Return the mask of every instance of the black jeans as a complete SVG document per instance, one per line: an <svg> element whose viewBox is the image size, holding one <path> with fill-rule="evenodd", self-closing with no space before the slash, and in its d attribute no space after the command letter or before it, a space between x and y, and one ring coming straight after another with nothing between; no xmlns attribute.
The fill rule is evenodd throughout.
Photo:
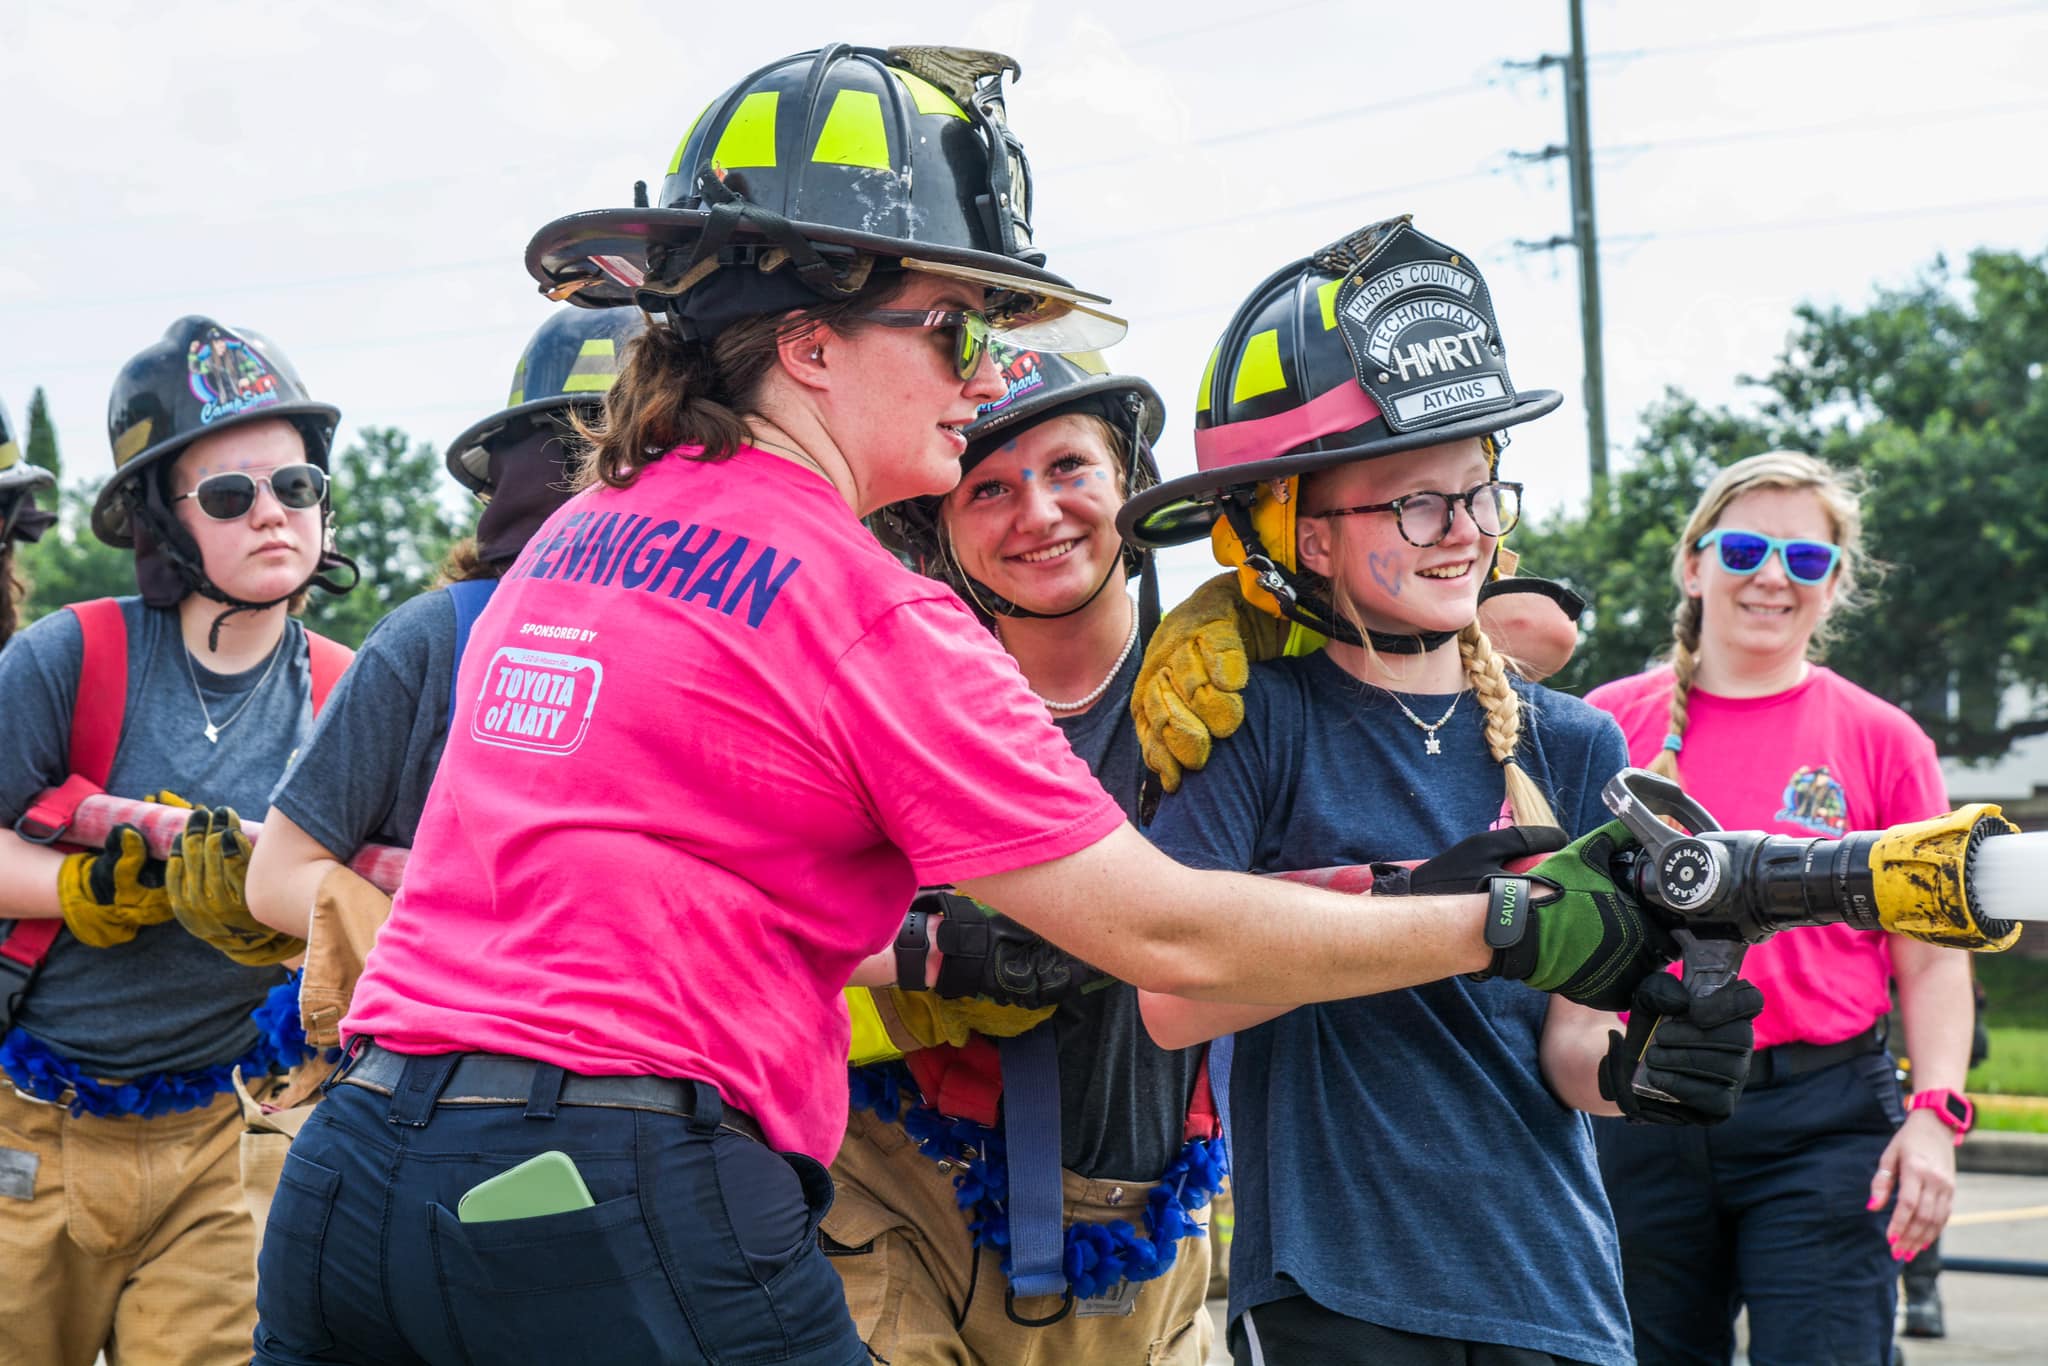
<svg viewBox="0 0 2048 1366"><path fill-rule="evenodd" d="M1754 1366L1888 1366L1898 1270L1883 1236L1890 1212L1864 1209L1877 1162L1904 1116L1889 1054L1877 1052L1744 1092L1734 1116L1722 1125L1704 1128L1629 1125L1618 1119L1595 1120L1596 1143L1621 1242L1626 1292L1639 1360L1645 1366L1712 1366L1732 1360L1735 1314L1747 1305L1751 1337L1747 1356Z"/></svg>
<svg viewBox="0 0 2048 1366"><path fill-rule="evenodd" d="M1530 1349L1412 1334L1355 1319L1330 1310L1302 1294L1253 1307L1230 1324L1228 1340L1234 1366L1570 1366L1568 1360Z"/></svg>
<svg viewBox="0 0 2048 1366"><path fill-rule="evenodd" d="M420 1105L403 1083L394 1097L344 1084L333 1088L298 1136L287 1159L260 1252L255 1362L280 1366L343 1362L492 1366L497 1363L783 1363L789 1366L855 1366L869 1361L845 1307L839 1278L817 1249L816 1229L832 1198L826 1169L805 1155L781 1154L718 1124L722 1109L713 1089L698 1083L696 1117L576 1105L534 1114L517 1105ZM596 1204L577 1211L489 1223L462 1223L454 1211L466 1189L551 1148L570 1154ZM408 1061L407 1083L434 1059Z"/></svg>

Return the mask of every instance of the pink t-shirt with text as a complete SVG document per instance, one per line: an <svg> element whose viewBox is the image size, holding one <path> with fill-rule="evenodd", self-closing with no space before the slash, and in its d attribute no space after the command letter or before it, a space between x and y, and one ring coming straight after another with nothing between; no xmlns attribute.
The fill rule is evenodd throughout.
<svg viewBox="0 0 2048 1366"><path fill-rule="evenodd" d="M1904 712L1826 669L1815 665L1801 684L1769 697L1731 699L1692 689L1679 764L1685 788L1724 828L1762 830L1807 837L1831 837L1929 818L1949 809L1934 744ZM1788 930L1748 949L1741 975L1761 988L1767 1003L1756 1024L1756 1046L1767 1047L1791 1041L1831 1044L1863 1032L1889 1010L1889 937L1835 925ZM1592 691L1586 700L1614 715L1625 734L1632 763L1645 767L1662 750L1674 677L1666 667L1613 682Z"/></svg>
<svg viewBox="0 0 2048 1366"><path fill-rule="evenodd" d="M404 882L342 1027L406 1054L470 1050L518 1054L586 1073L701 1078L760 1120L772 1144L829 1162L844 1135L848 1030L840 992L857 962L890 942L915 888L1007 871L1075 853L1111 833L1123 819L992 637L948 589L896 563L817 473L749 448L720 464L664 458L627 489L591 488L554 513L508 573L474 628L459 672L459 701Z"/></svg>

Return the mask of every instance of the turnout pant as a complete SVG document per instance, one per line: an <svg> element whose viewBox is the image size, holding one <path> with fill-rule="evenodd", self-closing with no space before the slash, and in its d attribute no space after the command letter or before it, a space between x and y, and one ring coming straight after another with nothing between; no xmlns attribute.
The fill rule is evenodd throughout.
<svg viewBox="0 0 2048 1366"><path fill-rule="evenodd" d="M1062 1366L1095 1362L1134 1366L1202 1366L1214 1333L1204 1302L1211 1267L1207 1237L1183 1239L1174 1268L1155 1280L1126 1284L1116 1303L1080 1304L1056 1324L1031 1328L1011 1321L997 1250L972 1248L966 1215L956 1202L951 1172L920 1152L901 1126L857 1110L833 1169L839 1197L823 1224L826 1257L839 1272L858 1333L878 1360L898 1366ZM1066 1220L1102 1223L1123 1218L1138 1227L1154 1183L1090 1180L1066 1171L1062 1182ZM1047 1298L1016 1302L1018 1316L1037 1319L1055 1311L1058 1301Z"/></svg>
<svg viewBox="0 0 2048 1366"><path fill-rule="evenodd" d="M206 1366L247 1361L255 1319L254 1228L238 1178L238 1147L242 1126L236 1097L226 1092L202 1109L150 1118L73 1116L65 1107L26 1099L0 1079L0 1362L55 1366L90 1366L103 1350L110 1366Z"/></svg>

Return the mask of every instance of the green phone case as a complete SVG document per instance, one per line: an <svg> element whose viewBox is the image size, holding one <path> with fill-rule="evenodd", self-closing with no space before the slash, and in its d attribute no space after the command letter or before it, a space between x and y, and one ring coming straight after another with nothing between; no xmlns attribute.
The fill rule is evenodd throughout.
<svg viewBox="0 0 2048 1366"><path fill-rule="evenodd" d="M595 1204L571 1158L563 1152L551 1150L540 1154L473 1187L460 1198L457 1211L458 1219L466 1224L537 1217L590 1207Z"/></svg>

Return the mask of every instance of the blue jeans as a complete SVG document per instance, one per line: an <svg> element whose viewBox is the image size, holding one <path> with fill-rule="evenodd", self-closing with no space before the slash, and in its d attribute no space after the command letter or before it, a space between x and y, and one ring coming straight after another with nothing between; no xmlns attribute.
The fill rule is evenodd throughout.
<svg viewBox="0 0 2048 1366"><path fill-rule="evenodd" d="M845 1307L839 1279L817 1248L816 1230L833 1197L827 1171L807 1156L778 1153L718 1123L723 1111L714 1089L699 1082L694 1117L590 1106L433 1104L430 1058L417 1058L393 1097L350 1085L335 1085L298 1136L287 1159L260 1252L255 1362L287 1366L315 1363L696 1363L864 1366L869 1360ZM550 1148L569 1153L596 1203L578 1211L488 1223L462 1223L455 1208L468 1188Z"/></svg>
<svg viewBox="0 0 2048 1366"><path fill-rule="evenodd" d="M1897 1273L1884 1234L1890 1210L1866 1211L1870 1180L1903 1115L1891 1057L1881 1051L1743 1093L1733 1118L1707 1128L1631 1125L1615 1118L1594 1121L1602 1171L1617 1222L1637 1355L1643 1366L1708 1366L1732 1360L1736 1311L1748 1307L1752 1366L1889 1366Z"/></svg>

